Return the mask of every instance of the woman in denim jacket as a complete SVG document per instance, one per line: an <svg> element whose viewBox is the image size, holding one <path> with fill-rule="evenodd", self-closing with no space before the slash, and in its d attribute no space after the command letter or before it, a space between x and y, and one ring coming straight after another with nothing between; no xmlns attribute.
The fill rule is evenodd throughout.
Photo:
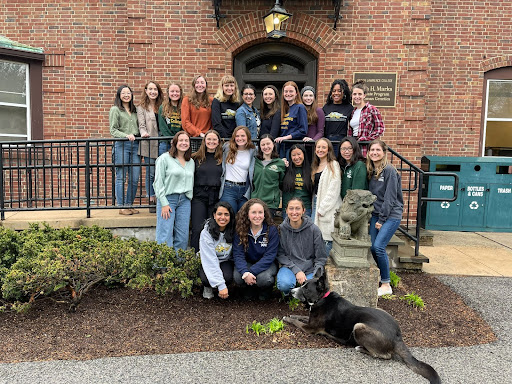
<svg viewBox="0 0 512 384"><path fill-rule="evenodd" d="M258 137L259 129L261 122L259 111L252 105L255 99L255 87L250 84L246 84L242 89L242 95L243 103L237 110L235 118L237 126L244 126L248 128L251 134L251 137L256 138Z"/></svg>

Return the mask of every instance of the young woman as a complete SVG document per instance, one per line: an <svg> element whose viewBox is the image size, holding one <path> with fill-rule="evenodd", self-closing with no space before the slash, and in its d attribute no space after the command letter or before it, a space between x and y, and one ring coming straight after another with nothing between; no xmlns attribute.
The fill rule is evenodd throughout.
<svg viewBox="0 0 512 384"><path fill-rule="evenodd" d="M287 168L283 181L283 189L282 206L286 207L291 198L296 197L301 199L305 208L305 214L310 217L312 213L312 205L313 183L311 176L311 169L310 164L306 155L306 150L303 144L295 144L291 147L288 159L289 165ZM283 215L283 221L286 217L287 213L284 210Z"/></svg>
<svg viewBox="0 0 512 384"><path fill-rule="evenodd" d="M249 199L252 188L252 183L254 172L255 154L255 147L251 140L251 134L248 128L244 126L236 127L229 142L223 144L223 160L222 164L223 170L221 181L220 200L228 202L232 207L235 213L239 211L243 204Z"/></svg>
<svg viewBox="0 0 512 384"><path fill-rule="evenodd" d="M199 150L192 155L195 165L193 196L191 203L191 225L192 229L191 240L191 247L197 251L199 248L199 237L204 225L205 220L210 217L214 206L219 201L219 192L221 183L222 167L222 154L221 139L219 135L214 129L206 133L202 140Z"/></svg>
<svg viewBox="0 0 512 384"><path fill-rule="evenodd" d="M350 101L350 91L347 82L344 80L336 79L332 83L326 104L324 105L323 110L325 117L325 121L324 136L332 141L339 142L347 135L348 129L348 125L353 108ZM338 143L333 143L336 157L337 157L339 145Z"/></svg>
<svg viewBox="0 0 512 384"><path fill-rule="evenodd" d="M358 141L371 141L380 138L384 133L385 128L382 117L379 110L374 106L367 102L365 104L365 99L368 88L363 80L360 80L353 84L352 91L352 101L355 108L352 113L348 130L348 135L356 137ZM362 144L361 146L362 154L366 159L367 148L367 144Z"/></svg>
<svg viewBox="0 0 512 384"><path fill-rule="evenodd" d="M237 126L244 126L248 128L252 137L257 138L261 121L259 111L255 108L253 104L255 100L255 94L256 90L254 86L250 84L245 84L242 89L242 94L243 104L237 109L235 118Z"/></svg>
<svg viewBox="0 0 512 384"><path fill-rule="evenodd" d="M222 138L230 138L237 124L235 118L236 112L240 105L240 92L235 78L229 74L221 78L217 92L214 97L212 104L212 119L213 129L217 131Z"/></svg>
<svg viewBox="0 0 512 384"><path fill-rule="evenodd" d="M302 103L297 84L292 81L288 81L283 87L281 102L281 132L280 137L276 138L276 143L281 143L285 140L297 140L302 139L307 135L308 125L306 108ZM291 145L283 144L280 147L279 153L282 158L286 157L287 152Z"/></svg>
<svg viewBox="0 0 512 384"><path fill-rule="evenodd" d="M201 264L199 275L204 286L203 293L203 298L210 299L214 296L212 287L218 289L218 294L220 298L227 299L229 295L227 286L232 282L234 265L232 259L232 247L234 232L234 213L230 205L225 202L218 202L213 208L211 218L207 220L200 235L200 252Z"/></svg>
<svg viewBox="0 0 512 384"><path fill-rule="evenodd" d="M269 134L275 138L280 136L281 115L280 110L279 94L277 88L272 85L268 85L263 88L261 102L261 107L260 111L262 120L260 130L260 137L265 134Z"/></svg>
<svg viewBox="0 0 512 384"><path fill-rule="evenodd" d="M117 90L114 106L110 109L109 116L109 123L111 135L116 138L126 138L128 141L121 140L114 143L113 155L116 176L115 183L115 189L116 203L121 208L119 213L123 215L130 215L139 213L140 212L132 207L137 191L140 173L140 158L138 154L139 143L134 139L140 135L135 105L133 102L133 93L130 87L126 85L121 85ZM127 189L125 194L125 181L128 175Z"/></svg>
<svg viewBox="0 0 512 384"><path fill-rule="evenodd" d="M366 166L363 157L362 157L360 148L355 138L348 136L340 142L340 153L338 157L338 161L340 165L342 175L341 194L343 200L348 190L357 189L368 190L368 183Z"/></svg>
<svg viewBox="0 0 512 384"><path fill-rule="evenodd" d="M181 108L183 97L182 87L177 83L171 83L168 87L166 92L167 96L164 98L163 102L158 111L158 116L160 136L172 137L178 132L182 130L181 113ZM159 156L164 153L170 151L170 141L164 140L166 141L160 141L159 146Z"/></svg>
<svg viewBox="0 0 512 384"><path fill-rule="evenodd" d="M181 113L183 129L192 137L203 137L206 132L211 129L211 109L212 99L208 94L207 83L204 77L200 75L194 77L192 84L193 88L190 96L185 96L182 102Z"/></svg>
<svg viewBox="0 0 512 384"><path fill-rule="evenodd" d="M318 107L314 88L310 86L305 86L301 91L301 96L307 112L308 125L308 129L307 136L303 138L303 141L315 141L324 136L325 115L324 114L323 109Z"/></svg>
<svg viewBox="0 0 512 384"><path fill-rule="evenodd" d="M234 277L235 283L246 288L246 298L251 298L259 291L259 300L266 300L271 294L278 268L275 261L279 243L278 228L274 225L270 211L264 202L258 199L251 199L242 206L236 217L236 230L233 242L233 255L235 264Z"/></svg>
<svg viewBox="0 0 512 384"><path fill-rule="evenodd" d="M327 259L327 254L321 231L305 213L305 208L301 199L297 197L293 197L288 202L286 207L287 217L280 226L280 245L278 251L277 259L281 266L277 275L277 288L286 295L294 288L297 283L301 285L307 280L312 278L318 269L323 269Z"/></svg>
<svg viewBox="0 0 512 384"><path fill-rule="evenodd" d="M334 232L334 222L336 209L338 209L341 203L340 189L341 185L341 175L339 163L336 160L332 144L327 138L321 138L316 142L314 159L312 164L311 177L314 183L313 208L313 219L315 224L320 228L325 244L328 255L332 247L332 232Z"/></svg>
<svg viewBox="0 0 512 384"><path fill-rule="evenodd" d="M194 162L191 158L190 137L185 131L180 131L173 138L170 151L159 156L156 162L154 188L157 199L157 209L156 240L159 244L164 243L175 249L187 249L189 232L189 227L194 180Z"/></svg>
<svg viewBox="0 0 512 384"><path fill-rule="evenodd" d="M149 81L145 86L141 100L136 109L140 133L142 138L155 137L159 137L158 116L158 111L163 99L162 91L160 85L153 81ZM158 156L159 145L157 140L150 141L142 140L139 147L139 155L143 157L146 167L145 186L146 192L150 205L156 206L156 199L153 187L155 169L154 166L155 161ZM150 213L156 213L156 207L150 207Z"/></svg>
<svg viewBox="0 0 512 384"><path fill-rule="evenodd" d="M368 155L366 163L369 180L369 191L378 197L374 204L374 210L371 217L369 230L372 244L371 249L372 255L380 270L380 277L381 285L378 289L378 296L392 294L392 289L390 285L390 276L388 255L386 251L386 247L400 224L403 211L403 198L402 193L401 178L395 167L387 162L387 145L379 139L370 142Z"/></svg>
<svg viewBox="0 0 512 384"><path fill-rule="evenodd" d="M280 192L286 168L284 161L279 157L274 144L274 138L268 134L264 134L260 139L254 167L253 185L253 189L251 193L251 198L258 198L265 202L269 208L273 216L279 207L281 200L281 194Z"/></svg>

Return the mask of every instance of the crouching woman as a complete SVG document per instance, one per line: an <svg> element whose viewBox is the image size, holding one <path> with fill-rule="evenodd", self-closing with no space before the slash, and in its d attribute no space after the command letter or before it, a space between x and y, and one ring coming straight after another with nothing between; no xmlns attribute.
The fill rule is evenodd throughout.
<svg viewBox="0 0 512 384"><path fill-rule="evenodd" d="M203 297L210 300L214 295L213 288L218 289L218 294L220 298L227 299L229 295L227 286L233 281L232 245L234 232L234 212L230 204L226 202L218 202L213 209L212 217L207 220L200 235L199 246L200 251L201 265L199 273L201 280L204 286Z"/></svg>
<svg viewBox="0 0 512 384"><path fill-rule="evenodd" d="M288 202L286 209L287 217L280 226L280 242L277 259L281 265L277 277L277 288L286 295L297 283L302 284L307 280L312 278L317 270L323 270L325 264L327 259L327 254L321 231L305 213L305 206L301 199L297 197L293 197Z"/></svg>
<svg viewBox="0 0 512 384"><path fill-rule="evenodd" d="M273 222L271 213L266 204L261 199L251 199L242 206L236 217L236 230L233 242L233 253L235 265L234 280L236 284L245 288L245 298L250 299L259 294L259 300L265 300L270 297L278 269L275 261L279 243L279 237L277 228Z"/></svg>

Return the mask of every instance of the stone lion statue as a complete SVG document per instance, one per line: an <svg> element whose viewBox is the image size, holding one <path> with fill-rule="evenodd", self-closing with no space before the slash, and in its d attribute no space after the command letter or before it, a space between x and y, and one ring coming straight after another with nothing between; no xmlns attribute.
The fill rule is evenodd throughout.
<svg viewBox="0 0 512 384"><path fill-rule="evenodd" d="M365 190L348 190L346 195L340 207L336 212L334 226L338 229L334 231L341 239L348 239L352 238L363 241L369 241L368 230L368 222L374 209L373 204L377 197L369 191Z"/></svg>

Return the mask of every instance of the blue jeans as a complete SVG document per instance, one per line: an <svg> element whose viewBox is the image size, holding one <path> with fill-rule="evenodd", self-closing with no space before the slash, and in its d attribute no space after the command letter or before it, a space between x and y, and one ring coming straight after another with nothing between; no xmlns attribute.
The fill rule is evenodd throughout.
<svg viewBox="0 0 512 384"><path fill-rule="evenodd" d="M114 144L114 151L113 156L115 167L115 188L116 204L119 206L131 206L137 193L140 174L140 158L138 154L139 141L116 141ZM125 181L128 175L127 189L125 194L124 186Z"/></svg>
<svg viewBox="0 0 512 384"><path fill-rule="evenodd" d="M159 200L157 198L157 206L156 240L158 244L166 243L169 247L173 247L175 250L180 249L186 250L188 245L189 231L189 225L191 214L191 202L184 193L167 195L166 197L169 202L169 205L172 211L168 220L161 217L162 206Z"/></svg>
<svg viewBox="0 0 512 384"><path fill-rule="evenodd" d="M236 214L247 200L247 199L244 195L247 189L247 185L239 185L232 183L228 181L225 181L223 192L220 201L228 202L231 206Z"/></svg>
<svg viewBox="0 0 512 384"><path fill-rule="evenodd" d="M336 141L339 143L332 143L335 157L337 157L339 153L340 141L346 136L336 135L331 135L327 137L331 142Z"/></svg>
<svg viewBox="0 0 512 384"><path fill-rule="evenodd" d="M164 153L169 151L171 146L169 142L166 140L162 141L159 141L159 147L158 154L159 156L163 154Z"/></svg>
<svg viewBox="0 0 512 384"><path fill-rule="evenodd" d="M390 283L390 275L388 255L386 251L386 247L400 224L401 219L388 219L383 224L380 230L375 229L375 225L378 221L378 216L371 215L370 226L369 231L371 239L371 253L380 270L381 283Z"/></svg>
<svg viewBox="0 0 512 384"><path fill-rule="evenodd" d="M292 270L286 267L281 267L277 274L277 288L285 294L289 293L291 289L295 287L297 283L295 274L292 271ZM313 278L314 272L306 275L307 281Z"/></svg>
<svg viewBox="0 0 512 384"><path fill-rule="evenodd" d="M147 197L154 197L155 195L153 185L155 174L155 168L154 164L156 159L149 157L145 157L144 155L143 160L144 158L144 163L147 164L146 169L145 186Z"/></svg>

